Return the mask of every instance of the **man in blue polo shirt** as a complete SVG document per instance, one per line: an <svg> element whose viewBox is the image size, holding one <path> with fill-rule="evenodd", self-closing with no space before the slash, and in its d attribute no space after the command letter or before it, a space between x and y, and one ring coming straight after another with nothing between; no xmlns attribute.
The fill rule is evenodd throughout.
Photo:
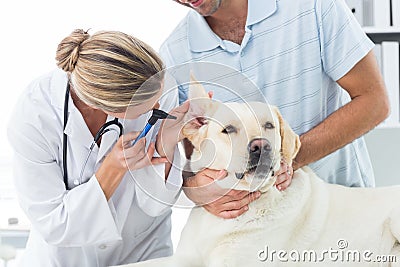
<svg viewBox="0 0 400 267"><path fill-rule="evenodd" d="M300 137L302 147L293 165L294 170L308 164L324 181L350 186L374 186L373 172L365 143L361 136L373 128L386 118L389 111L387 94L372 51L374 45L365 34L342 0L176 0L192 9L162 45L160 52L168 67L191 62L215 62L227 65L239 71L251 79L265 96L269 103L278 106L283 116ZM226 213L224 217L234 217L244 212L248 203L238 197L231 199L241 203ZM190 186L205 183L207 175L199 174L185 181L185 185ZM278 183L284 189L290 184L291 174L280 177ZM187 88L181 85L180 92L181 102L187 97ZM213 203L206 207L212 213L222 216ZM219 100L225 101L224 96L218 95Z"/></svg>

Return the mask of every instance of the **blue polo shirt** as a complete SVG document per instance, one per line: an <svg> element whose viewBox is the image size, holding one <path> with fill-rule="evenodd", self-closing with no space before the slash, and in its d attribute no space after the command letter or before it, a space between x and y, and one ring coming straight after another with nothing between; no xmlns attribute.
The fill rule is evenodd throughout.
<svg viewBox="0 0 400 267"><path fill-rule="evenodd" d="M197 62L214 62L228 66L250 80L258 88L258 92L271 104L278 106L283 116L297 134L301 135L314 127L339 108L350 101L349 95L335 82L342 77L373 48L374 44L365 34L343 0L248 0L248 15L245 28L246 32L241 45L219 38L210 28L204 18L192 9L161 46L160 53L168 67ZM374 186L374 178L372 168L364 140L359 138L341 149L316 162L309 165L320 177L328 182L351 186ZM207 89L214 91L214 98L223 101L237 101L244 97L251 96L252 92L244 90L242 95L231 94L226 90L215 89L212 82ZM187 81L180 81L180 98L181 102L187 98ZM204 69L194 76L202 76L201 72L212 72L211 76L215 75L214 71ZM240 88L244 83L234 82Z"/></svg>

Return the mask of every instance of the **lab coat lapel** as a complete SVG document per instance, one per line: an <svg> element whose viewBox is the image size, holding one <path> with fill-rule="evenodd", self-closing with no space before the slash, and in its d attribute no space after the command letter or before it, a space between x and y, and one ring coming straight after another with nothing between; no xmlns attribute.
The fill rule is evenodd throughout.
<svg viewBox="0 0 400 267"><path fill-rule="evenodd" d="M74 140L74 143L77 143L86 147L86 148L90 148L90 146L93 141L93 137L88 128L83 118L78 109L76 109L75 105L74 107L72 102L70 99L69 107L70 105L70 110L67 123L64 132L68 137L68 139Z"/></svg>

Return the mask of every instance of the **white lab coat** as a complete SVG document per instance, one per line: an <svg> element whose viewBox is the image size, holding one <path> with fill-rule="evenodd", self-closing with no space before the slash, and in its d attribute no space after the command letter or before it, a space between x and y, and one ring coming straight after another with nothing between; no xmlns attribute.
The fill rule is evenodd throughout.
<svg viewBox="0 0 400 267"><path fill-rule="evenodd" d="M170 236L170 204L175 201L180 191L181 180L179 155L175 154L174 166L171 170L166 184L164 178L164 164L149 167L127 173L112 197L107 201L94 174L118 137L118 132L111 131L103 135L100 148L95 147L85 168L82 185L74 186L73 181L79 176L93 138L82 117L70 97L69 106L69 116L65 131L68 136L68 174L70 191L66 190L63 182L62 161L63 115L64 98L67 82L67 76L63 71L55 70L31 83L18 102L9 123L8 134L10 142L15 152L15 166L14 170L15 184L20 204L32 223L31 231L21 266L39 267L72 266L105 266L144 260L168 255L172 253L172 246ZM150 116L150 112L133 121L122 121L125 133L132 130L140 131ZM161 109L168 111L177 104L177 91L162 98ZM147 144L156 137L155 126L147 136Z"/></svg>

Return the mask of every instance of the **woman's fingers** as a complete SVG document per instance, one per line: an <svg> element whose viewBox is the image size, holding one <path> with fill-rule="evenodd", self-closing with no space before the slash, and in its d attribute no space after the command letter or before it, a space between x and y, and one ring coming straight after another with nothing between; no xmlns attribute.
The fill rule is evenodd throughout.
<svg viewBox="0 0 400 267"><path fill-rule="evenodd" d="M129 153L128 155L126 152L126 158L127 164L129 169L132 170L143 168L152 165L166 163L168 162L168 159L164 157L153 157L155 152L155 145L154 143L150 143L147 149L147 153L146 150L145 141L140 140L133 146L137 149L132 149ZM138 151L136 150L141 149Z"/></svg>
<svg viewBox="0 0 400 267"><path fill-rule="evenodd" d="M150 161L150 164L153 165L164 163L167 163L168 161L169 160L165 157L154 157L155 149L155 143L150 143L149 147L148 148L147 155L147 159L151 160Z"/></svg>
<svg viewBox="0 0 400 267"><path fill-rule="evenodd" d="M151 160L151 165L156 165L160 164L167 163L169 162L167 158L163 157L153 157Z"/></svg>
<svg viewBox="0 0 400 267"><path fill-rule="evenodd" d="M136 131L132 131L127 133L126 133L123 135L121 137L124 144L127 143L129 143L136 139L140 133L141 132Z"/></svg>

